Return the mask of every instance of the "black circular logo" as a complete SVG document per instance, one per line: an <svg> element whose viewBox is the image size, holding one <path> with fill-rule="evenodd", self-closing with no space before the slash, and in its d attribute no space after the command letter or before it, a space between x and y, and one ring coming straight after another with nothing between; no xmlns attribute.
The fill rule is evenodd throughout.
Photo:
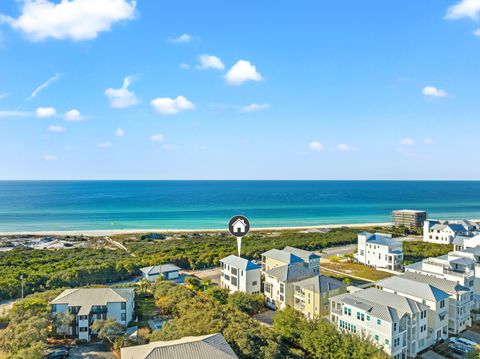
<svg viewBox="0 0 480 359"><path fill-rule="evenodd" d="M231 218L228 225L228 228L230 232L233 236L240 237L247 235L250 229L250 225L249 220L244 216L238 215Z"/></svg>

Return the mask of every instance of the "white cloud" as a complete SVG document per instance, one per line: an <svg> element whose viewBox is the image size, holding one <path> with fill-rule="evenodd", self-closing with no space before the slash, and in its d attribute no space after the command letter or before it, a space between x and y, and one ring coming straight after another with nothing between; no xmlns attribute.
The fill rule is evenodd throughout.
<svg viewBox="0 0 480 359"><path fill-rule="evenodd" d="M43 155L45 156L43 157L45 161L54 161L58 160L58 157L54 155L53 155L45 154L47 155Z"/></svg>
<svg viewBox="0 0 480 359"><path fill-rule="evenodd" d="M354 148L349 145L345 144L337 144L335 148L337 151L344 152L349 152L354 150Z"/></svg>
<svg viewBox="0 0 480 359"><path fill-rule="evenodd" d="M248 61L243 60L239 60L227 73L225 76L226 82L231 85L240 85L248 81L259 81L263 80L262 75L257 71L255 66Z"/></svg>
<svg viewBox="0 0 480 359"><path fill-rule="evenodd" d="M430 145L434 143L434 141L430 138L426 138L424 141L425 144Z"/></svg>
<svg viewBox="0 0 480 359"><path fill-rule="evenodd" d="M116 128L115 135L118 137L124 137L125 133L125 132L122 128L118 128L117 130Z"/></svg>
<svg viewBox="0 0 480 359"><path fill-rule="evenodd" d="M474 35L480 37L480 28L476 30L473 32Z"/></svg>
<svg viewBox="0 0 480 359"><path fill-rule="evenodd" d="M317 141L312 141L309 145L310 150L317 151L323 151L324 149L324 145Z"/></svg>
<svg viewBox="0 0 480 359"><path fill-rule="evenodd" d="M466 17L470 18L474 20L478 20L480 13L480 0L462 0L458 3L448 8L447 11L446 18L451 19L455 19L453 20L460 19Z"/></svg>
<svg viewBox="0 0 480 359"><path fill-rule="evenodd" d="M150 140L154 142L163 142L164 140L164 135L162 134L155 134L150 137Z"/></svg>
<svg viewBox="0 0 480 359"><path fill-rule="evenodd" d="M182 111L194 109L196 107L193 103L183 96L179 96L175 99L169 98L157 98L151 101L152 106L156 112L162 115L173 115L177 114Z"/></svg>
<svg viewBox="0 0 480 359"><path fill-rule="evenodd" d="M29 0L23 2L23 7L20 15L17 19L3 15L3 21L8 23L11 27L24 33L33 41L40 41L48 38L61 39L71 39L76 41L93 39L97 37L101 31L109 31L114 23L133 19L135 15L136 0L62 0L59 2L53 2L46 0Z"/></svg>
<svg viewBox="0 0 480 359"><path fill-rule="evenodd" d="M27 111L9 110L0 110L0 119L5 118L12 118L27 117L32 115L32 113Z"/></svg>
<svg viewBox="0 0 480 359"><path fill-rule="evenodd" d="M40 107L36 109L35 113L37 117L42 118L46 118L51 117L56 115L56 109L52 107Z"/></svg>
<svg viewBox="0 0 480 359"><path fill-rule="evenodd" d="M422 91L422 92L425 96L434 97L443 97L447 96L447 95L446 91L443 90L433 86L426 86Z"/></svg>
<svg viewBox="0 0 480 359"><path fill-rule="evenodd" d="M61 74L57 73L55 75L51 77L46 81L40 85L33 91L29 97L25 99L25 101L29 101L34 98L42 91L48 87L53 83L61 78Z"/></svg>
<svg viewBox="0 0 480 359"><path fill-rule="evenodd" d="M99 143L97 146L100 148L108 148L112 146L112 143L110 142L106 142L102 143Z"/></svg>
<svg viewBox="0 0 480 359"><path fill-rule="evenodd" d="M48 127L48 131L51 132L64 132L67 130L64 127L56 125L52 125Z"/></svg>
<svg viewBox="0 0 480 359"><path fill-rule="evenodd" d="M211 69L220 70L224 70L225 67L221 59L215 56L206 54L204 54L199 56L199 65L197 65L197 68L203 70Z"/></svg>
<svg viewBox="0 0 480 359"><path fill-rule="evenodd" d="M73 122L78 121L82 121L83 119L82 115L81 114L78 110L74 109L71 110L65 113L64 117L65 121L69 121Z"/></svg>
<svg viewBox="0 0 480 359"><path fill-rule="evenodd" d="M128 90L128 88L132 82L132 77L125 77L123 83L122 87L118 89L109 88L105 91L105 95L106 95L112 108L125 108L136 105L140 102L136 96L134 92Z"/></svg>
<svg viewBox="0 0 480 359"><path fill-rule="evenodd" d="M415 141L411 138L405 138L401 140L400 141L399 143L404 146L411 146L415 144Z"/></svg>
<svg viewBox="0 0 480 359"><path fill-rule="evenodd" d="M241 112L254 112L264 110L269 108L272 106L269 104L259 104L253 103L251 104L246 106L241 109Z"/></svg>
<svg viewBox="0 0 480 359"><path fill-rule="evenodd" d="M194 40L193 36L185 33L177 37L169 39L170 42L177 43L188 43L193 41Z"/></svg>

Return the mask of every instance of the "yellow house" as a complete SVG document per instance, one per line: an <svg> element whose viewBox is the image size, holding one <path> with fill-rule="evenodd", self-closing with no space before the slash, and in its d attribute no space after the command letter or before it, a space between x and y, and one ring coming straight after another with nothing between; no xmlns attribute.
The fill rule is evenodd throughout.
<svg viewBox="0 0 480 359"><path fill-rule="evenodd" d="M287 265L296 264L303 266L304 264L304 260L292 253L285 251L276 249L272 249L268 251L263 253L262 254L262 271L268 271L275 268Z"/></svg>
<svg viewBox="0 0 480 359"><path fill-rule="evenodd" d="M329 298L346 292L347 285L336 279L323 275L319 275L314 277L308 278L294 283L294 308L302 313L307 317L311 319L316 318L329 316L330 312L329 304Z"/></svg>

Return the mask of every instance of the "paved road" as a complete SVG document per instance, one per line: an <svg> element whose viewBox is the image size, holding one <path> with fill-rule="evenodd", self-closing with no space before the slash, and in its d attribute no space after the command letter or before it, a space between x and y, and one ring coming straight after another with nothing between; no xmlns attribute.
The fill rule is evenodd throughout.
<svg viewBox="0 0 480 359"><path fill-rule="evenodd" d="M347 254L356 252L357 250L357 244L349 244L351 245L338 246L336 247L326 248L321 251L321 254L328 256L343 256Z"/></svg>
<svg viewBox="0 0 480 359"><path fill-rule="evenodd" d="M476 332L470 330L466 330L468 331L463 332L460 336L473 341L477 343L480 343L480 334Z"/></svg>
<svg viewBox="0 0 480 359"><path fill-rule="evenodd" d="M96 343L90 344L85 345L75 346L71 348L69 358L76 359L116 359L115 355L109 350L107 346L102 343Z"/></svg>

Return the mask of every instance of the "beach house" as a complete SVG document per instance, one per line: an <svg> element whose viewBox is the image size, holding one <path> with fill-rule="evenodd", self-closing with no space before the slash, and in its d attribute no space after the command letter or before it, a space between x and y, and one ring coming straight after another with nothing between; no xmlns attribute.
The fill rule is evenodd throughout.
<svg viewBox="0 0 480 359"><path fill-rule="evenodd" d="M448 304L449 294L434 286L428 283L418 282L403 276L394 276L380 281L376 283L376 287L385 291L405 297L427 306L428 315L426 344L429 346L440 340L444 340L448 338L448 325L449 321L448 308Z"/></svg>
<svg viewBox="0 0 480 359"><path fill-rule="evenodd" d="M150 342L149 344L127 347L121 349L121 359L160 359L164 358L181 359L187 358L194 359L198 358L205 359L234 359L238 358L235 353L220 333L212 334L194 337L185 337L180 339L168 341L160 341Z"/></svg>
<svg viewBox="0 0 480 359"><path fill-rule="evenodd" d="M51 308L51 312L53 316L62 313L68 312L73 314L73 320L71 326L68 327L67 334L81 340L90 341L92 335L96 334L91 328L92 323L97 320L114 319L119 323L125 326L133 319L135 293L133 288L81 288L77 289L67 289L49 303Z"/></svg>
<svg viewBox="0 0 480 359"><path fill-rule="evenodd" d="M399 359L407 357L414 357L421 351L428 347L427 340L428 307L409 298L375 288L371 288L352 293L348 293L330 298L331 306L330 321L340 330L368 338L378 345L389 355L394 359Z"/></svg>
<svg viewBox="0 0 480 359"><path fill-rule="evenodd" d="M478 225L475 223L467 220L447 221L442 221L428 220L424 222L423 231L423 241L432 243L447 244L451 244L456 236L465 237L472 237L472 232L478 230Z"/></svg>
<svg viewBox="0 0 480 359"><path fill-rule="evenodd" d="M231 255L220 260L221 268L221 273L220 286L227 289L231 292L239 291L252 294L259 294L261 291L261 266L256 264L251 261L234 255Z"/></svg>
<svg viewBox="0 0 480 359"><path fill-rule="evenodd" d="M378 233L362 232L358 234L358 248L357 252L354 256L356 260L360 263L377 268L384 268L392 270L399 270L402 268L403 258L403 248L402 243L392 239L391 235Z"/></svg>
<svg viewBox="0 0 480 359"><path fill-rule="evenodd" d="M294 283L294 308L302 313L308 318L310 319L322 317L328 317L330 313L330 303L329 298L340 294L346 293L347 289L347 285L336 279L326 276L318 275Z"/></svg>
<svg viewBox="0 0 480 359"><path fill-rule="evenodd" d="M286 265L297 265L304 266L304 260L292 253L282 250L274 249L265 252L261 254L262 260L262 271L266 271L274 268Z"/></svg>
<svg viewBox="0 0 480 359"><path fill-rule="evenodd" d="M302 259L303 261L303 265L307 268L318 274L320 273L320 256L314 252L288 246L286 246L282 251L290 253Z"/></svg>
<svg viewBox="0 0 480 359"><path fill-rule="evenodd" d="M457 334L471 326L471 321L470 312L474 305L474 297L473 290L460 284L455 281L448 280L430 275L421 274L408 271L402 277L409 280L428 284L441 290L449 294L448 303L448 328L450 334Z"/></svg>
<svg viewBox="0 0 480 359"><path fill-rule="evenodd" d="M182 269L173 264L163 264L161 265L153 266L141 268L140 270L142 273L142 277L150 282L154 282L158 278L160 277L164 279L170 280L174 280L179 278L179 270Z"/></svg>

